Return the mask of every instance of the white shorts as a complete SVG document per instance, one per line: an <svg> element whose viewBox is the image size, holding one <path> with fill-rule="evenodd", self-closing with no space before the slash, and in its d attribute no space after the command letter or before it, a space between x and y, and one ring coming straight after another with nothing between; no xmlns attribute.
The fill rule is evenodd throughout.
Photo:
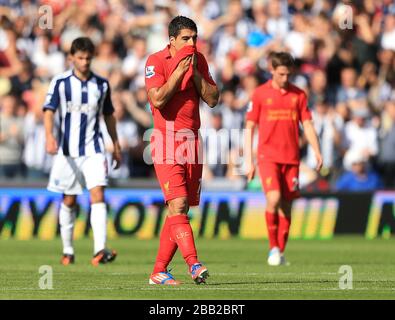
<svg viewBox="0 0 395 320"><path fill-rule="evenodd" d="M51 191L68 195L78 195L83 193L83 189L86 188L90 190L95 187L100 186L107 186L108 182L108 170L107 161L105 155L101 153L90 156L85 156L74 158L60 154L56 155L53 164L50 175L49 183L47 189Z"/></svg>

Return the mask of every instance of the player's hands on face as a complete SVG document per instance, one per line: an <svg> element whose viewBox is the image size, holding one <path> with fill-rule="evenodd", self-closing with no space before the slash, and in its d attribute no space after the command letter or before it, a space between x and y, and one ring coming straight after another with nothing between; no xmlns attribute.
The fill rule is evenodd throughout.
<svg viewBox="0 0 395 320"><path fill-rule="evenodd" d="M52 136L47 136L46 139L46 152L52 155L56 154L58 149L58 145L56 139Z"/></svg>
<svg viewBox="0 0 395 320"><path fill-rule="evenodd" d="M316 163L317 161L316 169L317 173L318 171L319 173L323 165L323 161L322 156L320 153L316 153Z"/></svg>
<svg viewBox="0 0 395 320"><path fill-rule="evenodd" d="M177 73L178 71L180 75L184 75L188 70L190 66L192 60L192 56L189 56L180 61L177 67Z"/></svg>
<svg viewBox="0 0 395 320"><path fill-rule="evenodd" d="M193 53L192 58L191 64L192 62L194 73L197 69L197 59L198 61L196 54L194 54Z"/></svg>
<svg viewBox="0 0 395 320"><path fill-rule="evenodd" d="M119 144L118 144L114 146L113 155L112 153L112 158L113 164L112 162L113 168L114 169L118 169L120 166L122 162L122 158L121 149Z"/></svg>

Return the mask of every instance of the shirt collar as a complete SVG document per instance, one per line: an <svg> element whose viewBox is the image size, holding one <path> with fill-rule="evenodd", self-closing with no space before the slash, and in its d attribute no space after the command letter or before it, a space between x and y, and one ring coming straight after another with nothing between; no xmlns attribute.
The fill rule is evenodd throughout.
<svg viewBox="0 0 395 320"><path fill-rule="evenodd" d="M284 95L288 93L290 89L290 83L288 83L288 87L286 88L282 88L278 89L273 87L272 80L273 79L268 80L271 82L269 84L272 89L280 92L281 95Z"/></svg>
<svg viewBox="0 0 395 320"><path fill-rule="evenodd" d="M161 51L161 55L164 57L162 58L169 59L171 58L170 49L170 45L168 45Z"/></svg>
<svg viewBox="0 0 395 320"><path fill-rule="evenodd" d="M72 70L72 75L81 82L84 83L86 83L93 77L93 73L94 72L90 71L88 78L85 80L80 79L75 73L73 68Z"/></svg>

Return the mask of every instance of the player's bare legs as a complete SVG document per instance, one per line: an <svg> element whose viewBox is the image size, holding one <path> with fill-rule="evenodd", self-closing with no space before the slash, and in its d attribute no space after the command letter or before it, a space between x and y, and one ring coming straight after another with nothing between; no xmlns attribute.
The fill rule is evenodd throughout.
<svg viewBox="0 0 395 320"><path fill-rule="evenodd" d="M91 189L90 188L91 210L90 222L92 227L94 239L94 256L92 260L92 265L96 266L100 263L105 263L113 261L117 255L115 251L111 251L106 248L107 221L107 209L106 205L104 201L104 192L105 188L102 186L98 186Z"/></svg>
<svg viewBox="0 0 395 320"><path fill-rule="evenodd" d="M278 238L279 224L279 212L281 201L281 194L279 190L271 190L266 193L266 210L265 215L268 233L269 242L270 250L268 260L268 264L273 266L280 265L281 261L281 254L279 246Z"/></svg>
<svg viewBox="0 0 395 320"><path fill-rule="evenodd" d="M76 195L63 195L63 201L60 206L59 217L60 230L63 247L63 255L61 261L62 264L65 265L73 264L74 262L73 234L74 228L74 224L76 216Z"/></svg>

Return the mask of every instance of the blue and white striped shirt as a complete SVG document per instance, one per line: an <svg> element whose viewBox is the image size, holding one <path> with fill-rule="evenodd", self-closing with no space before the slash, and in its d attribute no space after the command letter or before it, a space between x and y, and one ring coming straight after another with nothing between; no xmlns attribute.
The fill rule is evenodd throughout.
<svg viewBox="0 0 395 320"><path fill-rule="evenodd" d="M80 80L74 73L72 69L60 75L55 77L51 82L43 110L49 109L54 111L58 111L59 117L59 148L58 152L66 156L77 157L91 155L104 152L104 145L102 135L100 131L100 114L108 115L112 114L114 110L111 99L110 87L107 80L92 73L86 81Z"/></svg>

